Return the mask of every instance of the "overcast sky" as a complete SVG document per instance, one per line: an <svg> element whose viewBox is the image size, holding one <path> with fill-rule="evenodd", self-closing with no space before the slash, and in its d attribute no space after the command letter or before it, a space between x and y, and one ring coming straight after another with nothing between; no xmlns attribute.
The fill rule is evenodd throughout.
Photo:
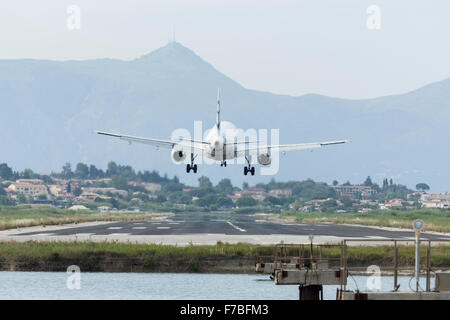
<svg viewBox="0 0 450 320"><path fill-rule="evenodd" d="M400 0L374 1L358 0L296 0L163 0L159 1L63 0L2 1L0 5L0 59L12 58L67 59L113 58L132 59L165 45L175 32L175 39L191 49L222 72L248 88L292 95L315 93L347 98L367 98L406 92L432 82L450 77L450 0ZM72 15L67 13L68 5L76 5L80 10L80 29L69 29L66 22ZM377 6L375 11L367 10L372 5Z"/></svg>

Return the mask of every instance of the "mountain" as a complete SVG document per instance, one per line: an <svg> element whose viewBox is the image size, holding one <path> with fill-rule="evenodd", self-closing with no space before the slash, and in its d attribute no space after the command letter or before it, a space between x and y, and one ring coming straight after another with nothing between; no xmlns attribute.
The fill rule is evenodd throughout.
<svg viewBox="0 0 450 320"><path fill-rule="evenodd" d="M448 167L450 132L450 79L432 84L405 94L362 100L347 100L312 94L297 97L275 94L247 89L223 74L180 43L173 42L139 58L129 61L106 59L79 61L0 60L0 126L2 133L0 140L0 162L6 162L18 171L28 167L40 172L58 171L67 160L74 165L81 161L104 168L110 159L122 164L129 164L140 170L155 170L171 175L176 174L183 182L194 184L200 175L207 175L214 181L229 176L236 186L247 180L251 183L263 181L313 178L318 181L361 182L369 175L378 182L387 177L412 187L419 182L428 183L434 191L448 191L450 178ZM350 139L351 143L308 152L300 151L281 156L279 173L275 176L243 176L242 164L226 167L202 165L197 175L185 173L185 167L172 164L169 151L138 144L129 145L125 142L96 135L95 130L114 131L133 135L169 139L172 131L178 128L185 128L192 132L194 120L203 120L203 130L211 127L215 120L216 96L217 88L221 88L222 119L233 122L239 128L280 129L280 143L294 143L341 139Z"/></svg>

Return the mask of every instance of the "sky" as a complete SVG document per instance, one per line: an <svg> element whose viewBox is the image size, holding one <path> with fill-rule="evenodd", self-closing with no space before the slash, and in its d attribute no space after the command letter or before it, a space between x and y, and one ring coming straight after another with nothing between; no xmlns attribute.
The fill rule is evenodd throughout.
<svg viewBox="0 0 450 320"><path fill-rule="evenodd" d="M281 94L296 95L315 93L336 97L356 99L382 96L407 92L427 84L450 77L450 18L450 0L425 1L421 0L339 0L156 0L152 1L70 0L3 1L0 5L0 59L18 59L27 58L61 60L79 60L101 58L134 59L167 44L173 38L192 50L219 70L247 88ZM79 21L74 17L73 4L79 11Z"/></svg>

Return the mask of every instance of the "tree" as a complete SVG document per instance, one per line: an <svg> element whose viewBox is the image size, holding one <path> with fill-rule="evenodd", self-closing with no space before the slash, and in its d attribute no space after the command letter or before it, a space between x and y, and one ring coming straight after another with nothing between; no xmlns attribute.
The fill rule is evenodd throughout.
<svg viewBox="0 0 450 320"><path fill-rule="evenodd" d="M89 168L86 164L80 163L78 163L76 167L75 174L78 178L82 179L86 179L88 177L89 173Z"/></svg>
<svg viewBox="0 0 450 320"><path fill-rule="evenodd" d="M228 197L219 197L216 202L217 205L221 207L231 207L233 205L233 201Z"/></svg>
<svg viewBox="0 0 450 320"><path fill-rule="evenodd" d="M63 177L66 177L64 178L69 179L73 177L73 173L71 169L71 165L68 161L62 168L63 169L62 173Z"/></svg>
<svg viewBox="0 0 450 320"><path fill-rule="evenodd" d="M295 212L297 213L301 207L301 202L300 204L299 200L296 200L292 205L292 207L294 211Z"/></svg>
<svg viewBox="0 0 450 320"><path fill-rule="evenodd" d="M80 187L76 187L75 189L74 187L73 194L78 197L79 196L82 194L82 189Z"/></svg>
<svg viewBox="0 0 450 320"><path fill-rule="evenodd" d="M233 187L230 179L224 178L217 184L216 189L220 192L228 194L231 194L233 191Z"/></svg>
<svg viewBox="0 0 450 320"><path fill-rule="evenodd" d="M113 176L111 182L112 187L119 189L126 190L128 189L128 185L127 181L124 177L116 175L117 176Z"/></svg>
<svg viewBox="0 0 450 320"><path fill-rule="evenodd" d="M21 174L21 176L25 179L30 179L34 177L35 176L34 172L30 169L28 169L28 168L24 170Z"/></svg>
<svg viewBox="0 0 450 320"><path fill-rule="evenodd" d="M257 205L257 201L251 197L249 196L245 196L236 200L236 205L239 207L246 207L253 206Z"/></svg>
<svg viewBox="0 0 450 320"><path fill-rule="evenodd" d="M117 164L113 161L110 161L107 166L107 170L106 173L108 176L112 176L118 174L117 168Z"/></svg>
<svg viewBox="0 0 450 320"><path fill-rule="evenodd" d="M89 177L92 179L100 178L103 177L104 174L102 170L101 169L97 169L95 165L90 165L89 170Z"/></svg>
<svg viewBox="0 0 450 320"><path fill-rule="evenodd" d="M213 186L209 178L205 176L203 176L198 179L199 183L199 188L211 188Z"/></svg>
<svg viewBox="0 0 450 320"><path fill-rule="evenodd" d="M338 185L338 181L337 180L333 180L332 184L334 185L332 186L337 186Z"/></svg>
<svg viewBox="0 0 450 320"><path fill-rule="evenodd" d="M27 202L27 200L25 196L21 193L20 192L17 196L17 201L22 204Z"/></svg>
<svg viewBox="0 0 450 320"><path fill-rule="evenodd" d="M2 195L0 195L0 205L10 206L14 206L15 205L15 201L12 199L6 196Z"/></svg>
<svg viewBox="0 0 450 320"><path fill-rule="evenodd" d="M243 190L248 189L249 188L249 184L247 182L243 182L242 189Z"/></svg>
<svg viewBox="0 0 450 320"><path fill-rule="evenodd" d="M4 179L5 180L11 180L13 177L13 173L12 168L8 167L9 166L5 163L1 163L3 164L0 164L0 177Z"/></svg>
<svg viewBox="0 0 450 320"><path fill-rule="evenodd" d="M429 185L428 185L424 183L419 183L416 185L416 189L420 191L425 191L423 192L430 190L430 189Z"/></svg>
<svg viewBox="0 0 450 320"><path fill-rule="evenodd" d="M364 184L364 186L369 186L369 187L373 185L373 183L370 177L371 176L368 176L365 181Z"/></svg>

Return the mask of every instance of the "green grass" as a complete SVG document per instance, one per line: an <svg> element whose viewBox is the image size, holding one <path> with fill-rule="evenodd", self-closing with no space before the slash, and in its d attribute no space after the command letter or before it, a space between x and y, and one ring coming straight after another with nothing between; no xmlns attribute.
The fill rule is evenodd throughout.
<svg viewBox="0 0 450 320"><path fill-rule="evenodd" d="M133 212L118 212L80 211L76 211L64 209L59 209L51 207L44 207L34 208L30 206L18 206L12 207L4 206L0 206L0 230L23 227L27 227L39 225L56 225L72 223L76 223L98 221L115 221L122 220L129 221L150 219L150 218L160 214L156 213L146 212L139 213Z"/></svg>
<svg viewBox="0 0 450 320"><path fill-rule="evenodd" d="M154 244L142 244L107 242L39 242L30 241L22 243L12 242L6 242L0 243L0 260L51 260L57 258L74 259L109 258L116 258L143 259L144 264L155 259L161 260L180 259L187 259L191 263L193 272L197 267L198 259L216 257L245 257L272 256L274 251L273 247L242 243L232 244L218 242L216 245L195 245L182 246ZM386 265L392 265L394 251L392 246L383 245L379 246L355 246L347 247L347 253L349 265L363 265L367 266L371 264ZM432 247L432 266L450 267L450 245L438 245ZM414 264L414 246L399 246L399 264L411 266ZM322 249L322 258L339 258L341 253L340 247L330 246ZM292 248L289 255L298 256L298 248ZM426 249L424 245L421 252L422 261L425 261ZM309 257L309 246L305 245L304 257ZM319 254L318 249L314 248L316 258Z"/></svg>
<svg viewBox="0 0 450 320"><path fill-rule="evenodd" d="M379 210L367 213L327 213L321 212L301 213L287 217L295 217L295 221L306 223L321 223L326 222L344 224L355 224L375 226L405 228L412 229L412 222L417 219L422 219L425 224L425 231L446 232L450 232L450 212L446 211L432 210L421 209L421 210L404 211L390 210Z"/></svg>
<svg viewBox="0 0 450 320"><path fill-rule="evenodd" d="M19 257L41 258L45 259L53 256L57 254L62 257L71 258L84 258L93 256L132 257L145 257L149 256L159 258L179 258L188 257L192 258L199 257L224 256L255 256L259 254L271 254L273 249L256 245L246 244L224 244L219 242L217 245L193 245L181 246L154 244L135 244L131 243L78 241L72 242L41 242L30 241L22 243L14 242L6 242L0 243L0 258Z"/></svg>

